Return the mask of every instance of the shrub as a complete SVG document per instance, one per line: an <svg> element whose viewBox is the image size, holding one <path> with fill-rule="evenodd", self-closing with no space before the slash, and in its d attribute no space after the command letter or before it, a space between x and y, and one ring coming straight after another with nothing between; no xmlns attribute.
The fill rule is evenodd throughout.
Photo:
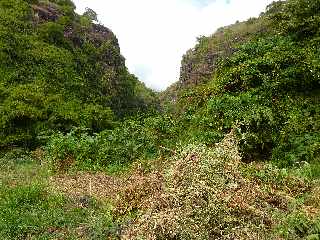
<svg viewBox="0 0 320 240"><path fill-rule="evenodd" d="M61 25L56 23L50 22L42 24L39 28L39 34L40 38L41 38L48 43L59 45L63 45L64 41L65 43L64 34L64 27Z"/></svg>
<svg viewBox="0 0 320 240"><path fill-rule="evenodd" d="M273 20L274 23L278 28L282 34L290 34L301 39L307 39L319 34L319 30L320 16L319 14L320 10L320 0L290 0L285 2L279 3L275 2L268 7L269 18Z"/></svg>
<svg viewBox="0 0 320 240"><path fill-rule="evenodd" d="M97 153L96 138L95 136L91 136L86 133L87 129L73 129L72 131L65 135L62 133L58 133L51 136L48 142L46 149L47 153L47 157L51 166L54 171L65 171L72 167L79 165L89 167L91 163L95 160L94 158ZM94 165L91 166L94 167Z"/></svg>
<svg viewBox="0 0 320 240"><path fill-rule="evenodd" d="M141 159L152 159L161 156L166 156L171 154L175 151L170 150L175 147L177 143L175 142L176 138L177 129L175 121L170 116L151 115L146 117L141 116L136 118L128 119L117 125L115 124L113 129L105 130L97 134L92 134L91 128L74 128L69 133L65 134L61 132L49 137L47 147L47 155L54 169L59 169L61 165L68 165L61 170L67 170L70 164L82 169L104 169L111 165L124 166L129 165L136 160Z"/></svg>
<svg viewBox="0 0 320 240"><path fill-rule="evenodd" d="M74 129L67 134L59 133L50 137L47 147L47 151L49 159L54 169L66 170L73 164L81 169L101 169L106 168L110 165L126 165L132 163L133 161L143 157L150 158L158 154L158 145L157 141L161 136L154 135L153 131L137 121L128 120L112 130L106 130L92 136L88 134L88 129Z"/></svg>

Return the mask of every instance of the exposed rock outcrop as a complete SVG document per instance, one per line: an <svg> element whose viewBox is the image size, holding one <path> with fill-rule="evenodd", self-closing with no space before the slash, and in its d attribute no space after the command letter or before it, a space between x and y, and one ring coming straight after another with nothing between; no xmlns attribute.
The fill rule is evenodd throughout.
<svg viewBox="0 0 320 240"><path fill-rule="evenodd" d="M237 45L249 40L258 34L265 32L267 30L266 25L266 21L261 21L261 19L250 19L248 21L234 24L220 29L214 34L208 37L201 37L198 39L198 43L194 48L187 51L182 60L179 83L180 88L185 88L194 86L209 81L214 76L219 60L229 57L236 51Z"/></svg>
<svg viewBox="0 0 320 240"><path fill-rule="evenodd" d="M32 5L32 7L34 14L34 21L42 23L42 22L53 21L57 21L60 16L62 16L62 14L63 13L59 12L57 5L56 5L52 3L46 3L48 4L41 3L43 4Z"/></svg>
<svg viewBox="0 0 320 240"><path fill-rule="evenodd" d="M108 28L100 24L91 23L90 27L85 27L73 24L71 24L65 28L64 33L64 37L70 40L75 46L79 47L83 44L84 40L86 40L92 43L97 47L101 46L105 42L111 40L112 44L119 48L118 40L112 31ZM59 6L54 3L49 2L47 3L40 3L32 5L33 13L33 18L34 24L41 24L47 22L57 22L60 17L64 16L63 12L59 10Z"/></svg>
<svg viewBox="0 0 320 240"><path fill-rule="evenodd" d="M119 47L118 41L116 37L110 29L102 25L98 24L93 24L92 27L88 33L88 39L96 45L101 45L101 43L105 41L112 40L114 44L118 46Z"/></svg>

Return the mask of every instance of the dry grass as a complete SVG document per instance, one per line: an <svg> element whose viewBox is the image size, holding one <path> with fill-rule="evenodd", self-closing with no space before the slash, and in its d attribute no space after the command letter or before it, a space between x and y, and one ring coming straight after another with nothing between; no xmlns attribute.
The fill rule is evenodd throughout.
<svg viewBox="0 0 320 240"><path fill-rule="evenodd" d="M153 171L146 174L138 169L132 173L132 174L125 182L124 186L120 193L118 197L117 202L114 213L119 216L125 215L133 211L140 209L147 209L152 203L152 198L159 198L163 190L163 176L161 172L157 171Z"/></svg>
<svg viewBox="0 0 320 240"><path fill-rule="evenodd" d="M65 193L69 196L79 198L77 197L88 196L93 197L100 200L107 199L115 199L117 195L122 188L124 183L122 179L120 178L109 176L103 173L78 173L74 175L60 175L54 176L50 178L50 185L53 190Z"/></svg>
<svg viewBox="0 0 320 240"><path fill-rule="evenodd" d="M315 218L320 216L320 183L318 182L316 182L310 192L311 192L311 195L307 198L306 203L307 206L303 209L310 218Z"/></svg>

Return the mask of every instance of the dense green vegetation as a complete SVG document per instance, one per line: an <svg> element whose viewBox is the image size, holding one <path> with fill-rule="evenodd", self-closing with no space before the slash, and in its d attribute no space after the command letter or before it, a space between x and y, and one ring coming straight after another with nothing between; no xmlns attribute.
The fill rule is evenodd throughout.
<svg viewBox="0 0 320 240"><path fill-rule="evenodd" d="M259 31L254 35L250 34L250 40L231 44L234 53L230 56L221 55L217 68L205 83L192 88L183 88L180 92L180 107L185 115L185 119L190 119L188 125L192 131L205 133L203 141L207 144L211 144L220 140L223 135L229 132L231 128L237 127L239 133L241 149L246 160L273 159L282 166L288 166L300 161L317 162L319 153L319 65L319 29L316 25L319 21L319 1L288 1L283 3L279 2L270 6L260 19L250 21L245 24L253 25L252 21L260 22L264 19L264 25L268 27L268 31ZM196 54L203 54L214 43L221 38L221 31L214 36L201 40L196 48ZM234 36L238 28L231 25L231 29L219 30L225 32L228 38L230 31ZM308 18L296 19L301 16L310 16ZM305 32L295 31L301 27ZM312 24L308 25L310 18L312 19Z"/></svg>
<svg viewBox="0 0 320 240"><path fill-rule="evenodd" d="M39 144L36 140L36 136L46 135L52 131L59 130L64 132L68 131L73 127L85 127L90 129L94 132L112 128L115 117L122 117L155 105L154 94L127 71L116 38L110 30L92 22L92 10L88 10L82 17L74 13L75 5L70 1L39 1L5 0L0 2L0 69L1 73L0 90L1 101L0 106L0 147L14 145L35 146Z"/></svg>
<svg viewBox="0 0 320 240"><path fill-rule="evenodd" d="M104 239L108 238L146 239L320 239L320 233L320 41L320 0L291 0L274 2L257 18L222 28L210 37L200 37L197 45L184 56L180 81L160 95L161 110L157 104L157 96L128 72L115 37L109 29L94 23L98 16L89 8L82 16L75 14L72 1L4 0L0 2L0 174L0 236L5 239ZM113 189L117 196L87 196L85 206L81 205L77 191L52 190L52 179L85 172L102 172L123 183ZM90 185L94 175L89 175Z"/></svg>

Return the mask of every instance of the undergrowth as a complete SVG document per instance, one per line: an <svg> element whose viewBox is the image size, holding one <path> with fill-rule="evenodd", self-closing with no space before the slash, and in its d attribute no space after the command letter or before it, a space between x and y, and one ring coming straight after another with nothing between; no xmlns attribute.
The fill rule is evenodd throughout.
<svg viewBox="0 0 320 240"><path fill-rule="evenodd" d="M22 150L17 150L1 157L0 180L0 238L6 240L17 239L102 239L118 235L118 226L111 213L111 208L108 204L104 203L99 200L89 196L84 196L79 199L72 198L60 192L55 191L51 191L48 185L48 170L45 165L41 165L29 154Z"/></svg>

